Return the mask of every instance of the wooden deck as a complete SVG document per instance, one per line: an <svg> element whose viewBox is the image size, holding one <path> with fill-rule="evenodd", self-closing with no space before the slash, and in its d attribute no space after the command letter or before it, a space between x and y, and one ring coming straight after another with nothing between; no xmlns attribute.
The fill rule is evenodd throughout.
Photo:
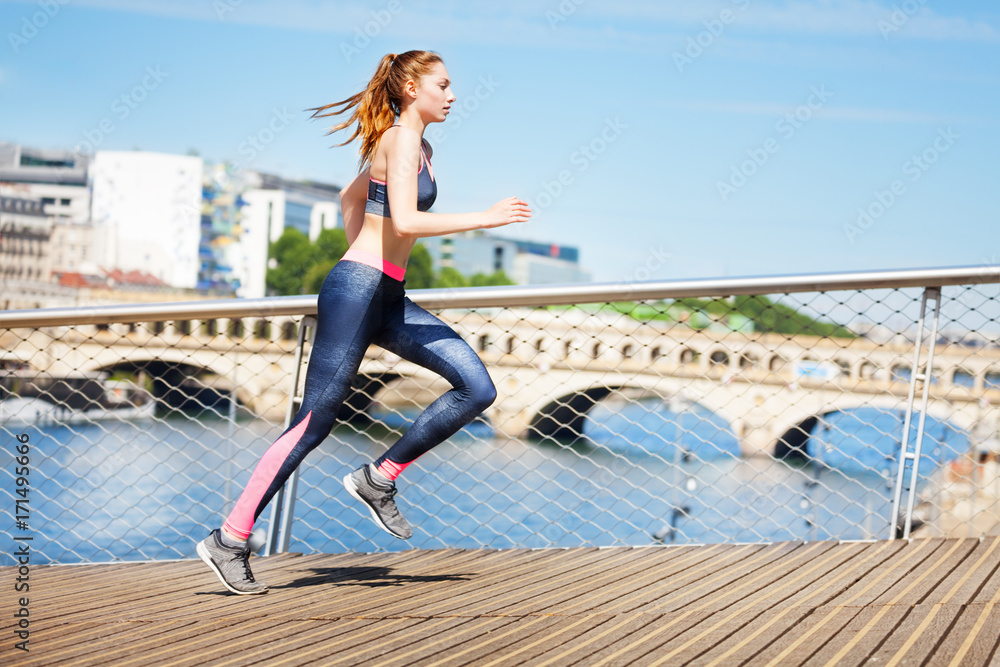
<svg viewBox="0 0 1000 667"><path fill-rule="evenodd" d="M5 632L0 664L49 665L448 665L863 665L985 665L993 663L1000 635L1000 536L983 541L926 539L909 542L839 543L833 542L677 547L409 551L377 554L287 555L252 559L256 575L272 587L264 596L229 595L200 560L121 564L31 567L30 653L14 650L12 635ZM9 591L16 571L5 566L0 573ZM10 591L8 608L17 603Z"/></svg>

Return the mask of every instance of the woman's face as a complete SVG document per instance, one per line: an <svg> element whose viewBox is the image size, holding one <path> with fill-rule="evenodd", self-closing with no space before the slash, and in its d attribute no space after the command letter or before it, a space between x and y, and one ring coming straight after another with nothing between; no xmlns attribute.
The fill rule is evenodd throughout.
<svg viewBox="0 0 1000 667"><path fill-rule="evenodd" d="M423 117L429 122L443 122L446 118L452 103L456 98L452 92L448 73L443 63L435 62L428 73L422 76L417 87L417 96L416 103Z"/></svg>

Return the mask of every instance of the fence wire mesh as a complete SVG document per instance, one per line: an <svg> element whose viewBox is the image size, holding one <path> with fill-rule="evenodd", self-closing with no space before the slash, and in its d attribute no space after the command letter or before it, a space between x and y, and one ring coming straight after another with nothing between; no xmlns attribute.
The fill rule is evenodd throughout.
<svg viewBox="0 0 1000 667"><path fill-rule="evenodd" d="M371 347L333 433L300 466L289 549L302 552L376 551L408 548L593 546L886 538L896 534L892 505L909 388L923 376L913 365L922 289L907 287L703 298L625 301L563 305L436 310L484 359L499 396L482 417L417 461L402 475L397 501L416 533L405 543L380 532L340 483L343 475L384 452L426 404L449 387L444 380L379 348ZM0 529L7 539L32 534L35 556L57 563L192 557L194 544L221 523L246 483L258 459L283 429L294 364L299 315L236 318L0 328L0 437L4 438L1 495L27 517ZM927 404L913 403L910 443L922 412L924 420L912 536L973 536L1000 533L1000 284L986 282L943 287ZM18 437L30 444L30 475L17 474ZM266 511L256 528L271 529Z"/></svg>

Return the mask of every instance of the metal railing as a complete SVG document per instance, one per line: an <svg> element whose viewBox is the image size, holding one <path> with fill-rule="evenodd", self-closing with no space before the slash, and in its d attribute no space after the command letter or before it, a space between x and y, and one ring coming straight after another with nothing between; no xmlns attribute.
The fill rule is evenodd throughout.
<svg viewBox="0 0 1000 667"><path fill-rule="evenodd" d="M401 479L399 503L417 532L407 544L380 533L338 484L343 472L375 458L447 384L424 370L372 347L332 435L312 454L257 526L272 530L267 550L326 551L450 547L523 547L837 539L990 534L1000 524L1000 267L955 268L706 280L412 291L410 297L452 325L480 353L498 388L498 399L484 417L418 460ZM225 517L259 458L292 413L293 378L308 360L309 345L296 336L303 317L316 313L316 296L1 312L0 324L0 438L4 440L0 496L27 514L24 523L0 527L9 537L33 535L35 553L54 562L190 557L195 542ZM28 441L30 475L17 474L18 438Z"/></svg>

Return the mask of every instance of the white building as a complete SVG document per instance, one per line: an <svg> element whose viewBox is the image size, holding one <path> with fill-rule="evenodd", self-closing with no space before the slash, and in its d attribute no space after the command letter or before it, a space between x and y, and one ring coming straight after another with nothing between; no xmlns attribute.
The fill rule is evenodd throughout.
<svg viewBox="0 0 1000 667"><path fill-rule="evenodd" d="M467 277L477 273L490 274L502 269L512 281L520 285L591 282L591 273L579 264L579 252L577 248L564 245L534 242L495 236L487 232L466 232L457 234L424 238L419 240L428 250L436 269L444 267L452 267Z"/></svg>
<svg viewBox="0 0 1000 667"><path fill-rule="evenodd" d="M297 228L314 241L322 229L331 229L343 226L339 202L339 188L325 184L296 182L265 174L256 174L256 183L252 179L253 173L248 173L246 182L257 186L243 191L242 198L248 204L243 208L241 222L242 232L239 243L239 260L233 259L234 272L238 264L241 272L241 287L236 294L242 298L257 298L266 296L266 274L269 244L278 240L287 227Z"/></svg>
<svg viewBox="0 0 1000 667"><path fill-rule="evenodd" d="M95 251L99 265L147 272L175 287L194 288L198 281L202 193L202 158L137 151L98 151L91 162L89 176L92 194L92 217L95 227Z"/></svg>

